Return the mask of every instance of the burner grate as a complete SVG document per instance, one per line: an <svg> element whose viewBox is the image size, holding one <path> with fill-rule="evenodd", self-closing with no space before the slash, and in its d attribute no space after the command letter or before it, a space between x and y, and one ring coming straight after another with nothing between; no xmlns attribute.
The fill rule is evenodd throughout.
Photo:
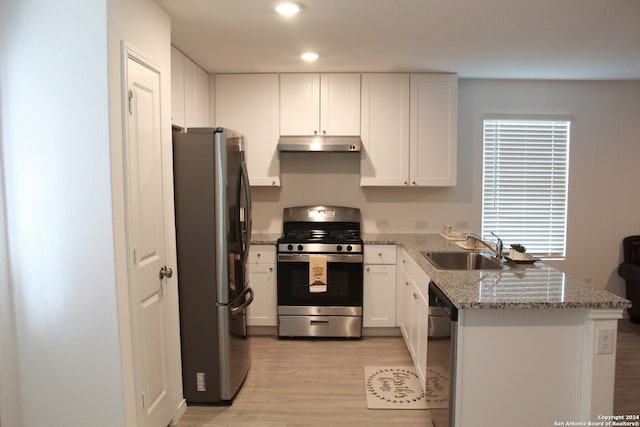
<svg viewBox="0 0 640 427"><path fill-rule="evenodd" d="M355 242L360 240L360 234L359 230L331 230L309 229L307 230L294 230L286 232L282 235L282 240L306 242Z"/></svg>

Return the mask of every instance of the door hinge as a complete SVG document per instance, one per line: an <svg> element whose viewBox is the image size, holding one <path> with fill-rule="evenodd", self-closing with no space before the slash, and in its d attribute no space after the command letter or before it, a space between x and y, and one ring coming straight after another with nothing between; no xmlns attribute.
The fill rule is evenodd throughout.
<svg viewBox="0 0 640 427"><path fill-rule="evenodd" d="M128 92L128 105L129 113L131 116L132 112L132 107L133 91L130 89Z"/></svg>

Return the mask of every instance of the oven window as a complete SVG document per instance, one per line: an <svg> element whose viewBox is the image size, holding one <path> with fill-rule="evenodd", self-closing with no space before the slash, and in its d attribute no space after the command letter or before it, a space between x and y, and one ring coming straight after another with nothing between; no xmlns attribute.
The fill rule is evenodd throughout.
<svg viewBox="0 0 640 427"><path fill-rule="evenodd" d="M363 265L359 263L345 263L333 262L327 264L327 292L309 293L309 264L305 262L278 262L277 280L278 294L278 305L297 306L362 306L362 297Z"/></svg>

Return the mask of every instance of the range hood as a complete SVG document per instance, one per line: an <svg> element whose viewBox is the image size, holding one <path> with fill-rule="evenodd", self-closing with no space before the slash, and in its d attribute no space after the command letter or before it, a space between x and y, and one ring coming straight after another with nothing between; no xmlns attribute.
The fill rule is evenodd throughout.
<svg viewBox="0 0 640 427"><path fill-rule="evenodd" d="M362 142L359 136L281 136L278 142L278 150L282 152L313 152L317 151L328 152L360 152L362 148Z"/></svg>

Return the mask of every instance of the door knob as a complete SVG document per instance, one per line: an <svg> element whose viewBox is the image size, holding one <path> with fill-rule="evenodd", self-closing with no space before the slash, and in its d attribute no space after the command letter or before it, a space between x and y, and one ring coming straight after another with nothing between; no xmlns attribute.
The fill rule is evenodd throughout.
<svg viewBox="0 0 640 427"><path fill-rule="evenodd" d="M168 266L164 266L162 267L161 268L159 274L160 279L169 278L173 277L173 273L172 269L167 267Z"/></svg>

